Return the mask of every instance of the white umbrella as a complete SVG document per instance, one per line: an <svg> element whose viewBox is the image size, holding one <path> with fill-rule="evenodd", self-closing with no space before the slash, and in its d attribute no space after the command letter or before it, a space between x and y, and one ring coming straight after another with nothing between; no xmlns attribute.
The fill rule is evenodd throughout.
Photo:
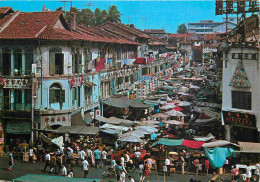
<svg viewBox="0 0 260 182"><path fill-rule="evenodd" d="M180 103L179 102L178 106L182 106L185 107L186 106L190 106L192 104L190 102L184 101Z"/></svg>
<svg viewBox="0 0 260 182"><path fill-rule="evenodd" d="M163 122L167 124L180 125L184 125L184 123L176 120L171 120L167 121L165 121Z"/></svg>
<svg viewBox="0 0 260 182"><path fill-rule="evenodd" d="M139 138L132 136L127 136L127 137L119 139L117 139L123 142L139 143L143 142L141 141L144 141Z"/></svg>
<svg viewBox="0 0 260 182"><path fill-rule="evenodd" d="M165 110L171 109L175 107L175 105L165 105L161 107L160 108L160 109Z"/></svg>
<svg viewBox="0 0 260 182"><path fill-rule="evenodd" d="M143 130L150 133L150 134L155 132L159 132L158 131L156 128L149 126L137 126L136 128L140 130Z"/></svg>
<svg viewBox="0 0 260 182"><path fill-rule="evenodd" d="M142 134L145 135L151 134L152 133L139 129L132 131L132 133L136 133L142 135Z"/></svg>
<svg viewBox="0 0 260 182"><path fill-rule="evenodd" d="M180 117L187 116L181 112L174 110L172 110L165 113L170 116L176 116Z"/></svg>

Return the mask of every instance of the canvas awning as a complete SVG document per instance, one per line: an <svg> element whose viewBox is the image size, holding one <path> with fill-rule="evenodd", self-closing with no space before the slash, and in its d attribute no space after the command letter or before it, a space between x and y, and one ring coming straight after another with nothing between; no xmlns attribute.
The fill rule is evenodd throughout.
<svg viewBox="0 0 260 182"><path fill-rule="evenodd" d="M205 142L216 138L210 133L208 135L204 137L198 136L194 136L193 139L197 141L204 141Z"/></svg>
<svg viewBox="0 0 260 182"><path fill-rule="evenodd" d="M81 112L76 113L78 114L71 115L71 126L86 126L86 125L82 117Z"/></svg>
<svg viewBox="0 0 260 182"><path fill-rule="evenodd" d="M58 128L57 131L61 133L79 134L82 135L95 135L101 130L97 127L93 127L83 126L62 126Z"/></svg>
<svg viewBox="0 0 260 182"><path fill-rule="evenodd" d="M203 144L202 146L204 147L211 148L217 147L221 147L229 145L232 145L239 146L235 144L225 140L218 140L216 141L215 141Z"/></svg>
<svg viewBox="0 0 260 182"><path fill-rule="evenodd" d="M84 81L84 85L87 87L90 87L97 86L95 83L88 81Z"/></svg>
<svg viewBox="0 0 260 182"><path fill-rule="evenodd" d="M202 145L206 142L198 141L193 141L184 139L182 145L190 148L197 149L202 147Z"/></svg>
<svg viewBox="0 0 260 182"><path fill-rule="evenodd" d="M120 108L128 108L133 101L134 100L129 99L125 97L122 97L118 98L109 98L105 100L103 100L103 103L109 106Z"/></svg>
<svg viewBox="0 0 260 182"><path fill-rule="evenodd" d="M238 152L249 153L260 153L260 143L244 142L238 142L238 143L240 147L240 151L236 151Z"/></svg>
<svg viewBox="0 0 260 182"><path fill-rule="evenodd" d="M214 117L215 118L205 119L198 119L194 122L198 125L211 125L219 121L218 119Z"/></svg>
<svg viewBox="0 0 260 182"><path fill-rule="evenodd" d="M89 125L93 120L93 119L90 114L90 112L88 112L84 114L84 120L85 124Z"/></svg>

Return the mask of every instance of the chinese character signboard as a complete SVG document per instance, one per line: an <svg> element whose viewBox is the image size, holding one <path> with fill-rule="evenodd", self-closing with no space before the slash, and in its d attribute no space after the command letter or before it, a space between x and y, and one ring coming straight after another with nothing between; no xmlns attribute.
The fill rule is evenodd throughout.
<svg viewBox="0 0 260 182"><path fill-rule="evenodd" d="M222 111L223 114L223 118L226 125L234 124L244 126L256 127L256 120L255 115L249 114L240 113L236 112L224 111Z"/></svg>
<svg viewBox="0 0 260 182"><path fill-rule="evenodd" d="M4 79L0 78L0 88L21 88L26 89L31 88L31 84L32 85L28 79Z"/></svg>
<svg viewBox="0 0 260 182"><path fill-rule="evenodd" d="M55 125L70 126L70 120L71 120L68 114L64 114L62 115L54 115L42 116L41 119L41 129L43 129L48 125L50 126Z"/></svg>

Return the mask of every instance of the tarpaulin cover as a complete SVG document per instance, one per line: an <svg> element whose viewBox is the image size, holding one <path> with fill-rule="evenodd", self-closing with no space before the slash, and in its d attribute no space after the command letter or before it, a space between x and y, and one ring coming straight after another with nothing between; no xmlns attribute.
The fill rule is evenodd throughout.
<svg viewBox="0 0 260 182"><path fill-rule="evenodd" d="M206 142L198 141L193 141L184 139L182 145L190 148L197 149L202 147L202 145Z"/></svg>
<svg viewBox="0 0 260 182"><path fill-rule="evenodd" d="M26 176L22 176L12 180L15 182L47 182L45 181L58 182L62 181L65 182L90 182L97 181L95 182L99 182L103 181L99 179L81 178L68 178L61 176L41 175L29 174L24 175Z"/></svg>
<svg viewBox="0 0 260 182"><path fill-rule="evenodd" d="M211 166L212 167L215 169L215 168L219 168L223 166L226 160L226 158L232 156L235 152L235 150L230 148L223 148L217 147L213 149L204 148L205 154L208 159Z"/></svg>
<svg viewBox="0 0 260 182"><path fill-rule="evenodd" d="M238 143L240 147L240 151L237 152L253 153L259 153L260 151L260 143L243 142L242 142L238 142Z"/></svg>
<svg viewBox="0 0 260 182"><path fill-rule="evenodd" d="M154 143L153 143L151 147L152 147L159 144L169 146L178 146L182 145L183 141L183 139L177 140L178 139L173 139L161 138L161 139Z"/></svg>
<svg viewBox="0 0 260 182"><path fill-rule="evenodd" d="M106 59L105 58L101 58L100 61L96 61L96 68L95 66L96 72L98 72L105 69L105 65Z"/></svg>

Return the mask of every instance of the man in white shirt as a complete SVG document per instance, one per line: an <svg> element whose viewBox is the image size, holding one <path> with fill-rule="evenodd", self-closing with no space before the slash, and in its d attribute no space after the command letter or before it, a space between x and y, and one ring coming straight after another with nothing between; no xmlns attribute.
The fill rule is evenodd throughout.
<svg viewBox="0 0 260 182"><path fill-rule="evenodd" d="M123 154L121 154L120 163L123 167L124 165L124 158Z"/></svg>
<svg viewBox="0 0 260 182"><path fill-rule="evenodd" d="M152 168L153 160L150 158L149 157L147 161L148 167Z"/></svg>
<svg viewBox="0 0 260 182"><path fill-rule="evenodd" d="M120 180L118 181L122 182L125 182L125 175L126 177L124 170L122 168L120 175Z"/></svg>
<svg viewBox="0 0 260 182"><path fill-rule="evenodd" d="M257 162L256 167L255 173L257 178L256 181L259 182L260 180L260 164L258 163Z"/></svg>
<svg viewBox="0 0 260 182"><path fill-rule="evenodd" d="M62 164L62 176L67 177L67 170L64 164Z"/></svg>
<svg viewBox="0 0 260 182"><path fill-rule="evenodd" d="M169 177L170 175L170 157L169 155L167 159L166 157L165 164L165 165L167 169L167 173Z"/></svg>
<svg viewBox="0 0 260 182"><path fill-rule="evenodd" d="M67 149L71 152L69 153L73 153L73 149L69 147Z"/></svg>
<svg viewBox="0 0 260 182"><path fill-rule="evenodd" d="M61 146L60 149L60 154L63 155L64 153L64 146Z"/></svg>
<svg viewBox="0 0 260 182"><path fill-rule="evenodd" d="M81 151L80 152L80 157L83 162L85 160L85 156L86 154L84 150L83 150Z"/></svg>
<svg viewBox="0 0 260 182"><path fill-rule="evenodd" d="M34 159L33 154L34 153L33 148L30 148L29 153L29 157L31 162L34 163Z"/></svg>
<svg viewBox="0 0 260 182"><path fill-rule="evenodd" d="M138 151L136 151L135 154L135 165L138 166L140 161L141 153Z"/></svg>
<svg viewBox="0 0 260 182"><path fill-rule="evenodd" d="M51 158L49 153L47 150L47 153L45 157L46 163L43 171L44 173L48 165L51 170L50 162Z"/></svg>
<svg viewBox="0 0 260 182"><path fill-rule="evenodd" d="M86 178L88 174L89 170L89 164L87 160L85 159L82 163L83 170L84 174L83 173L83 178Z"/></svg>
<svg viewBox="0 0 260 182"><path fill-rule="evenodd" d="M106 163L108 152L107 154L105 147L101 153L102 157L102 167L104 167L105 166L106 168Z"/></svg>
<svg viewBox="0 0 260 182"><path fill-rule="evenodd" d="M91 149L89 147L87 150L87 158L89 165L93 166L92 161L92 157L93 153Z"/></svg>

